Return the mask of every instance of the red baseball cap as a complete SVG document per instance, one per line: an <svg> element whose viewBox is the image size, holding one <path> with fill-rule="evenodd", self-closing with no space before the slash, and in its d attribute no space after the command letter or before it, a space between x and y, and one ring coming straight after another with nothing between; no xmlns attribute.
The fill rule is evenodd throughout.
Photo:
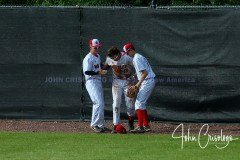
<svg viewBox="0 0 240 160"><path fill-rule="evenodd" d="M118 124L119 125L116 125L115 130L118 134L119 133L125 134L126 132L126 130L122 124Z"/></svg>
<svg viewBox="0 0 240 160"><path fill-rule="evenodd" d="M132 43L129 43L125 44L123 48L124 52L126 52L130 50L131 49L135 50L135 49Z"/></svg>
<svg viewBox="0 0 240 160"><path fill-rule="evenodd" d="M92 47L101 47L102 45L99 41L98 39L90 39L89 42L89 46Z"/></svg>

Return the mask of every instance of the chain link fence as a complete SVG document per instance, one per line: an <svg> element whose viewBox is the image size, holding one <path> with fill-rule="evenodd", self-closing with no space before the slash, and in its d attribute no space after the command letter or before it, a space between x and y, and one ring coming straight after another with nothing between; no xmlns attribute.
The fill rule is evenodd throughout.
<svg viewBox="0 0 240 160"><path fill-rule="evenodd" d="M167 8L171 7L176 8L192 8L201 7L205 8L220 7L227 7L231 6L236 7L234 6L240 5L240 1L238 0L57 0L59 1L53 0L0 0L0 5L3 6L73 6L104 7L134 7L132 6L138 7L142 6L147 7L158 6L158 8Z"/></svg>

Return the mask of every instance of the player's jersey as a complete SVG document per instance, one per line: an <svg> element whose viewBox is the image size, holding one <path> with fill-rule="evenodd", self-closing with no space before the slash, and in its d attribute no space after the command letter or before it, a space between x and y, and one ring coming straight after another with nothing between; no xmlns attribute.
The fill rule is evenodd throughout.
<svg viewBox="0 0 240 160"><path fill-rule="evenodd" d="M146 58L141 55L137 53L134 56L133 60L133 64L135 68L137 75L139 81L141 78L141 71L146 70L148 72L148 76L145 79L145 80L150 79L155 77L155 75L151 67Z"/></svg>
<svg viewBox="0 0 240 160"><path fill-rule="evenodd" d="M101 80L101 76L99 75L87 75L86 76L85 71L91 71L98 72L100 69L100 64L101 62L100 57L99 55L95 56L90 53L86 55L83 61L83 71L86 81L90 79L97 79Z"/></svg>
<svg viewBox="0 0 240 160"><path fill-rule="evenodd" d="M133 59L125 53L123 51L121 54L121 58L117 61L112 60L111 58L107 57L105 64L106 64L112 67L113 66L115 66L120 67L122 75L121 73L120 77L118 77L113 71L113 78L118 78L125 79L129 77L131 73L129 65L130 66L134 65L132 63L132 61Z"/></svg>

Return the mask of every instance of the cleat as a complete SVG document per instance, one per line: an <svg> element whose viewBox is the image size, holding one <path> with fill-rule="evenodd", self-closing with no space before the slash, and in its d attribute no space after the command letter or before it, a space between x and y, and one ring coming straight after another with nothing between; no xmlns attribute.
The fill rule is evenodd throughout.
<svg viewBox="0 0 240 160"><path fill-rule="evenodd" d="M137 127L133 130L129 131L132 133L145 133L145 131L143 127L137 126L139 127Z"/></svg>
<svg viewBox="0 0 240 160"><path fill-rule="evenodd" d="M90 128L92 128L94 132L99 133L103 133L105 131L103 129L98 127L99 126L93 126Z"/></svg>
<svg viewBox="0 0 240 160"><path fill-rule="evenodd" d="M108 128L104 127L102 128L101 129L105 132L111 132L112 130Z"/></svg>
<svg viewBox="0 0 240 160"><path fill-rule="evenodd" d="M146 132L150 132L151 130L150 126L148 124L147 126L143 126L143 128L145 131Z"/></svg>

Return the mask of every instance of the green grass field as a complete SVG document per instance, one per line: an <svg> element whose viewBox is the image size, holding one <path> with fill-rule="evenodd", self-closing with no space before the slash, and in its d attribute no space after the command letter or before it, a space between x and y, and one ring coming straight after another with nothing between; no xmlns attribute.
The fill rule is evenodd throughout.
<svg viewBox="0 0 240 160"><path fill-rule="evenodd" d="M217 149L212 143L207 148L201 149L196 142L189 142L184 144L184 148L181 149L181 139L172 139L170 135L149 135L151 134L140 135L126 134L128 135L110 134L77 134L55 133L22 133L0 132L0 159L3 160L7 159L12 160L37 160L79 160L123 160L156 160L163 159L170 160L174 159L183 160L207 159L211 160L215 159L222 160L234 160L240 159L240 140L237 140L230 143L229 146L222 150Z"/></svg>

